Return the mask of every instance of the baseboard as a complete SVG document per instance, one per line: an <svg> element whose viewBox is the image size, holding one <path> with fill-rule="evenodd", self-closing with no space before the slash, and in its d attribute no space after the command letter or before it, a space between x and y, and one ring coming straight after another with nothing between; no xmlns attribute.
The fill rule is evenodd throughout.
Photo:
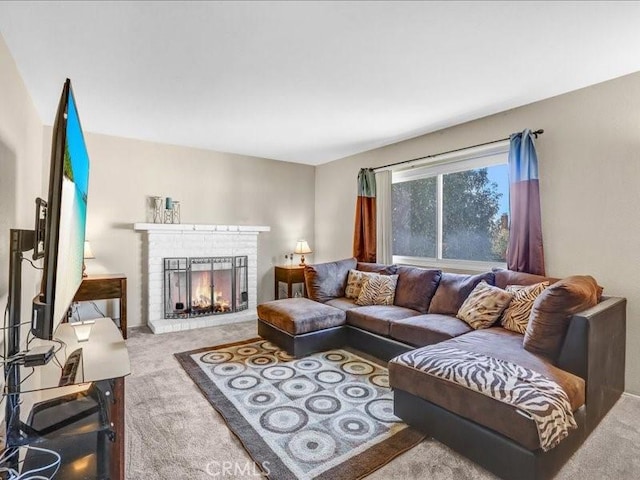
<svg viewBox="0 0 640 480"><path fill-rule="evenodd" d="M635 394L627 392L623 392L622 395L623 396L627 396L632 398L639 399L640 401L640 395Z"/></svg>

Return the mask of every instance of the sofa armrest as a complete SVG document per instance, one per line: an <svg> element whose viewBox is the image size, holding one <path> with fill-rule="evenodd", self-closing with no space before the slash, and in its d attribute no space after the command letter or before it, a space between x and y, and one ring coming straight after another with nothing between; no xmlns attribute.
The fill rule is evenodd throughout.
<svg viewBox="0 0 640 480"><path fill-rule="evenodd" d="M624 390L625 374L626 326L626 299L617 297L603 297L602 301L594 307L573 316L557 363L558 367L581 377L586 381L587 432L590 432L600 421L616 402Z"/></svg>

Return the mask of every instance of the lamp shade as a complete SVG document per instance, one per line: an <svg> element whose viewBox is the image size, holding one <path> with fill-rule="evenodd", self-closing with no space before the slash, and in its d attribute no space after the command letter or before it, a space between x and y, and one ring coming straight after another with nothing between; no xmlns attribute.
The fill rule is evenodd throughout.
<svg viewBox="0 0 640 480"><path fill-rule="evenodd" d="M296 245L294 252L294 253L299 254L305 254L312 253L312 251L309 246L307 241L305 240L299 240Z"/></svg>
<svg viewBox="0 0 640 480"><path fill-rule="evenodd" d="M84 244L84 249L83 258L86 259L93 259L96 257L95 256L92 251L91 246L89 241L85 241Z"/></svg>

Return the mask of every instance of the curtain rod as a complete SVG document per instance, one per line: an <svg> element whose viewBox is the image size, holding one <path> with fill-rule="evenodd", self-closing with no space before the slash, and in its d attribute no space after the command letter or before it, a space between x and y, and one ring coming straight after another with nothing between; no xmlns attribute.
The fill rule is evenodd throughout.
<svg viewBox="0 0 640 480"><path fill-rule="evenodd" d="M499 139L474 145L460 148L438 153L403 161L393 163L378 167L372 169L374 172L380 170L399 165L416 161L423 160L443 155L457 152L483 146L505 141L510 140L510 136L505 138ZM543 129L539 129L531 132L537 140L538 135L542 135L545 131Z"/></svg>

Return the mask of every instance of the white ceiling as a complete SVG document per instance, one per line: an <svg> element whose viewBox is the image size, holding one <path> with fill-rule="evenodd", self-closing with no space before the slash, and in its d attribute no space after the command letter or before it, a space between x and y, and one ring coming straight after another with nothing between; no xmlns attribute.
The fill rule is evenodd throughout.
<svg viewBox="0 0 640 480"><path fill-rule="evenodd" d="M107 134L310 164L319 164L576 89L640 70L640 3L632 2L206 2L160 2L0 2L0 32L6 41L45 124L52 124L64 78L71 77L85 130Z"/></svg>

